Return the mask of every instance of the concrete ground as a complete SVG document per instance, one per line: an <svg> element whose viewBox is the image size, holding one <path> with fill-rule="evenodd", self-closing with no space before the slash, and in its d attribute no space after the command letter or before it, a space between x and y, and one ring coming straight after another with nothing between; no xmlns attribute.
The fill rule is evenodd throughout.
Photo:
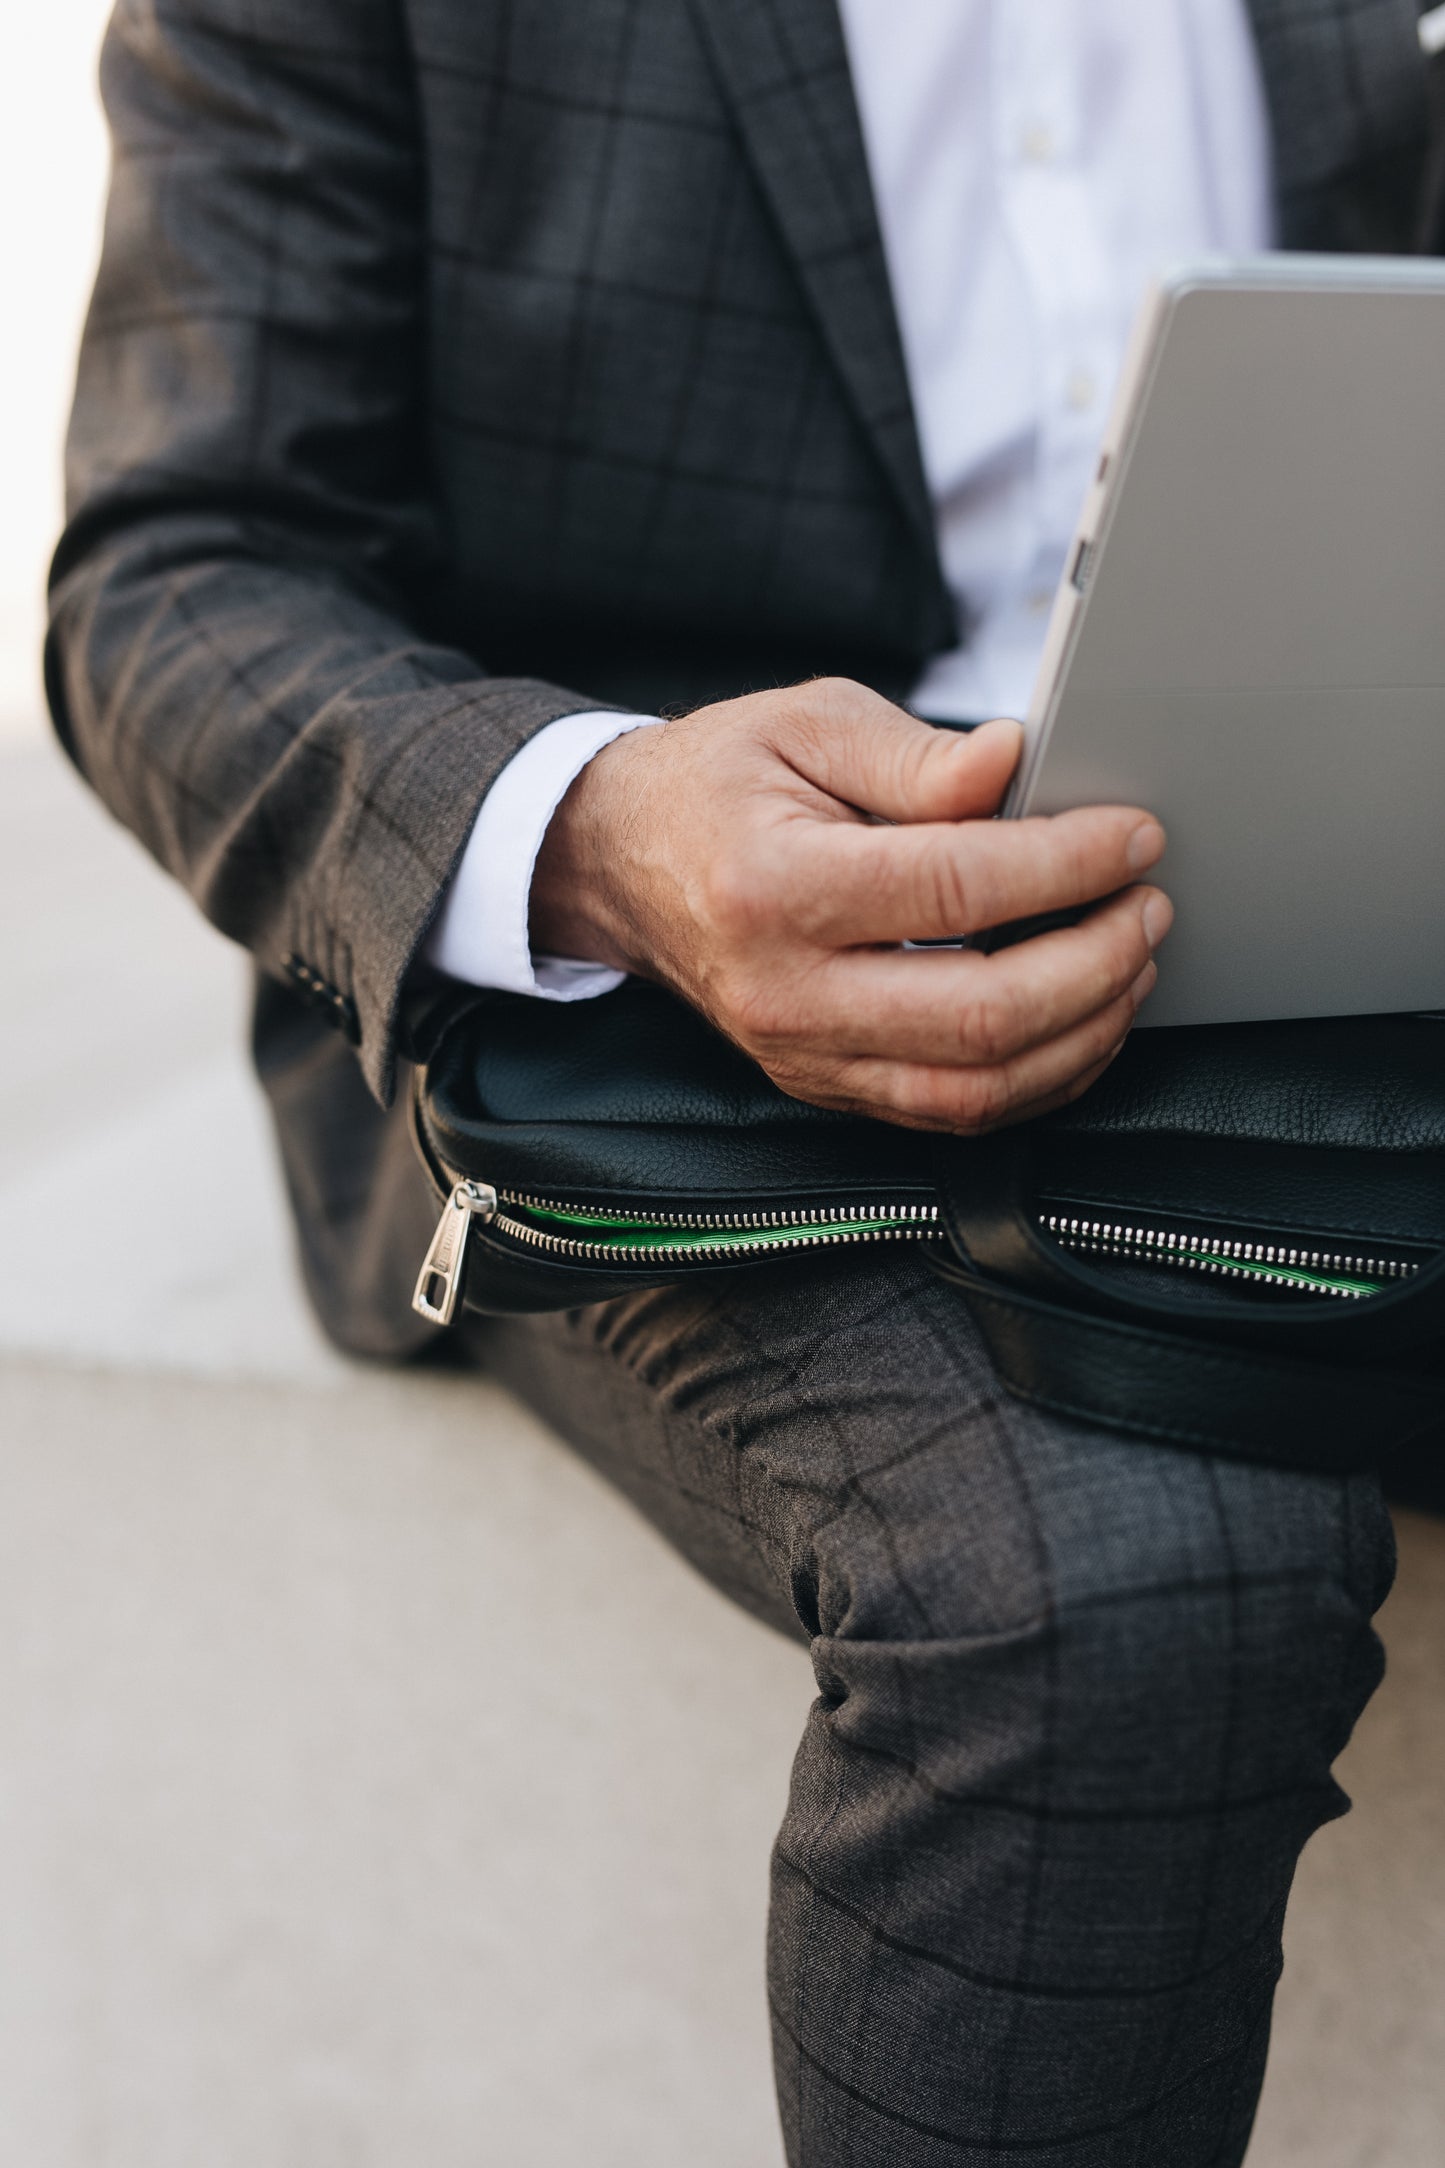
<svg viewBox="0 0 1445 2168"><path fill-rule="evenodd" d="M760 1987L766 1857L811 1683L803 1655L728 1609L528 1417L486 1383L359 1371L321 1347L299 1301L265 1135L243 1064L241 967L40 747L0 753L0 1356L0 2160L37 2168L466 2168L779 2168ZM1436 2168L1445 2155L1445 1524L1402 1516L1402 1581L1383 1618L1391 1673L1341 1766L1358 1811L1312 1845L1291 1912L1275 2052L1251 2168Z"/></svg>

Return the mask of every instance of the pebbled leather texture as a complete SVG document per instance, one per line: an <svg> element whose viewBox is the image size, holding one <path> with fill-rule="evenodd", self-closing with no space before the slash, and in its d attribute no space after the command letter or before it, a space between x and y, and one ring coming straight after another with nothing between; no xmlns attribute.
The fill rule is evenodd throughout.
<svg viewBox="0 0 1445 2168"><path fill-rule="evenodd" d="M1445 1021L1434 1017L1383 1016L1137 1032L1112 1068L1084 1098L1038 1126L1054 1136L1176 1137L1314 1148L1348 1148L1377 1154L1445 1151Z"/></svg>

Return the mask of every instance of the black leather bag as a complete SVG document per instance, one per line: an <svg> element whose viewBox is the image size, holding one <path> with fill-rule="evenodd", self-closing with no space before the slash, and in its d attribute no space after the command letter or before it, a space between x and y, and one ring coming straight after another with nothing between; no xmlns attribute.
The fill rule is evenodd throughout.
<svg viewBox="0 0 1445 2168"><path fill-rule="evenodd" d="M982 1140L938 1139L793 1101L683 1003L633 982L585 1008L490 994L445 997L416 1023L415 1136L442 1210L415 1296L420 1314L447 1325L464 1304L488 1312L559 1309L688 1277L715 1280L804 1252L913 1241L970 1305L1010 1392L1076 1418L1179 1445L1303 1466L1350 1467L1445 1422L1445 1019L1400 1017L1136 1033L1108 1075L1072 1109Z"/></svg>

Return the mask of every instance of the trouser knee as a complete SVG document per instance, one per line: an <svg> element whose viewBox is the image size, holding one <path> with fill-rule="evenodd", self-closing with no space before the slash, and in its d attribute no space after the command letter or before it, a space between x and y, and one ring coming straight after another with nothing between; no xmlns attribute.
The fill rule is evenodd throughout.
<svg viewBox="0 0 1445 2168"><path fill-rule="evenodd" d="M940 1494L912 1520L899 1513L831 1532L820 1576L814 1747L819 1794L862 1784L872 1799L872 1825L947 1856L954 1878L1023 1891L1084 1926L1098 1911L1083 1891L1106 1878L1112 1918L1156 1918L1149 1972L1183 1965L1182 1936L1237 1949L1281 1897L1304 1839L1345 1804L1330 1770L1383 1667L1370 1616L1386 1589L1392 1558L1387 1517L1370 1487L1224 1467L1078 1435L1094 1463L1037 1455L1025 1513L1002 1513L990 1527L965 1485L947 1514ZM1109 1957L1079 1952L1088 1970Z"/></svg>

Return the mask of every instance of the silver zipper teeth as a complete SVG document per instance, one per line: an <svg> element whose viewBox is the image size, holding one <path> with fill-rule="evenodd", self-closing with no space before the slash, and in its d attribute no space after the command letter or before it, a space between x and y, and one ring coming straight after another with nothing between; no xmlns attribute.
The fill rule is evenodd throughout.
<svg viewBox="0 0 1445 2168"><path fill-rule="evenodd" d="M1324 1274L1392 1281L1408 1279L1420 1270L1418 1263L1310 1250L1292 1246L1191 1235L1048 1214L1041 1216L1040 1225L1066 1249L1077 1254L1106 1255L1125 1261L1159 1264L1219 1277L1287 1287L1297 1285L1290 1273ZM1346 1300L1366 1299L1367 1290L1322 1287L1315 1291Z"/></svg>
<svg viewBox="0 0 1445 2168"><path fill-rule="evenodd" d="M787 1229L826 1225L830 1222L871 1217L886 1218L899 1223L938 1222L940 1209L936 1204L920 1203L906 1206L886 1203L821 1207L808 1211L793 1210L710 1213L645 1212L635 1215L638 1224L701 1230L783 1228ZM608 1207L558 1203L557 1199L500 1189L500 1201L525 1209L567 1213L571 1216L614 1222L632 1216Z"/></svg>
<svg viewBox="0 0 1445 2168"><path fill-rule="evenodd" d="M741 1232L776 1230L778 1240L769 1244L721 1242L691 1253L670 1244L596 1241L539 1229L500 1211L492 1222L496 1229L528 1246L553 1255L610 1262L719 1259L739 1254L757 1256L766 1250L847 1245L917 1238L940 1219L937 1205L823 1207L804 1212L648 1213L646 1225L706 1232L735 1229ZM559 1206L555 1200L507 1191L498 1193L505 1205L542 1211L564 1210L571 1216L615 1221L621 1214L598 1207ZM864 1231L838 1228L835 1223L872 1217L889 1220L890 1225Z"/></svg>

